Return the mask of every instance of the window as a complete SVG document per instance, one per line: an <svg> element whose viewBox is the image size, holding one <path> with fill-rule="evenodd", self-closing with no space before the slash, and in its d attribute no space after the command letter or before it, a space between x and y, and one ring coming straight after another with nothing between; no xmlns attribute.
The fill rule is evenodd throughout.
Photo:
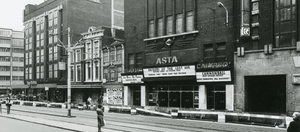
<svg viewBox="0 0 300 132"><path fill-rule="evenodd" d="M82 81L81 80L81 66L79 65L77 65L76 69L77 71L76 77L77 75L76 80L78 82Z"/></svg>
<svg viewBox="0 0 300 132"><path fill-rule="evenodd" d="M29 63L27 64L32 64L32 52L29 52Z"/></svg>
<svg viewBox="0 0 300 132"><path fill-rule="evenodd" d="M92 54L92 50L91 43L90 42L86 44L86 51L87 55L86 53L86 59L91 59Z"/></svg>
<svg viewBox="0 0 300 132"><path fill-rule="evenodd" d="M54 64L54 68L53 73L54 71L54 78L57 78L58 76L58 64L56 64L58 63Z"/></svg>
<svg viewBox="0 0 300 132"><path fill-rule="evenodd" d="M49 47L49 54L48 52L49 61L52 61L53 59L53 47Z"/></svg>
<svg viewBox="0 0 300 132"><path fill-rule="evenodd" d="M40 67L38 66L36 66L36 79L40 79Z"/></svg>
<svg viewBox="0 0 300 132"><path fill-rule="evenodd" d="M296 1L294 0L276 0L275 9L275 33L275 47L288 47L295 46L296 44L296 31L297 27L296 20Z"/></svg>
<svg viewBox="0 0 300 132"><path fill-rule="evenodd" d="M103 71L103 75L104 79L108 80L109 79L108 74L108 68L104 68Z"/></svg>
<svg viewBox="0 0 300 132"><path fill-rule="evenodd" d="M106 48L103 52L103 63L108 63L108 50Z"/></svg>
<svg viewBox="0 0 300 132"><path fill-rule="evenodd" d="M40 62L44 62L44 49L39 50L41 51L40 54Z"/></svg>
<svg viewBox="0 0 300 132"><path fill-rule="evenodd" d="M157 32L157 36L163 36L163 18L159 18L158 21Z"/></svg>
<svg viewBox="0 0 300 132"><path fill-rule="evenodd" d="M53 78L53 65L51 63L49 66L49 78Z"/></svg>
<svg viewBox="0 0 300 132"><path fill-rule="evenodd" d="M76 50L76 62L80 62L81 60L81 51L80 50Z"/></svg>
<svg viewBox="0 0 300 132"><path fill-rule="evenodd" d="M100 70L98 69L100 68L99 65L99 61L95 61L94 64L95 71L94 74L95 72L94 76L94 80L99 80L100 71L99 73Z"/></svg>
<svg viewBox="0 0 300 132"><path fill-rule="evenodd" d="M48 15L49 23L48 24L50 28L53 24L53 15L51 11Z"/></svg>
<svg viewBox="0 0 300 132"><path fill-rule="evenodd" d="M119 46L117 48L117 54L116 61L122 61L122 48L123 47Z"/></svg>
<svg viewBox="0 0 300 132"><path fill-rule="evenodd" d="M40 37L39 36L41 35L37 34L36 37L36 47L40 47Z"/></svg>
<svg viewBox="0 0 300 132"><path fill-rule="evenodd" d="M150 20L149 23L148 32L150 33L148 34L149 38L151 38L155 36L154 33L154 20Z"/></svg>
<svg viewBox="0 0 300 132"><path fill-rule="evenodd" d="M92 73L91 68L91 64L92 63L88 62L86 64L86 78L87 80L91 80L91 71Z"/></svg>
<svg viewBox="0 0 300 132"><path fill-rule="evenodd" d="M118 66L117 69L117 74L118 80L121 80L122 67L120 66Z"/></svg>
<svg viewBox="0 0 300 132"><path fill-rule="evenodd" d="M29 74L29 79L32 79L32 67L30 67L29 69L29 73L28 76Z"/></svg>
<svg viewBox="0 0 300 132"><path fill-rule="evenodd" d="M128 65L129 63L129 69L136 68L142 68L143 66L143 54L141 53L137 53L133 54L129 54L128 58L129 57L128 61L129 59Z"/></svg>
<svg viewBox="0 0 300 132"><path fill-rule="evenodd" d="M194 16L192 10L191 12L187 12L186 15L186 31L189 32L193 31L194 29Z"/></svg>
<svg viewBox="0 0 300 132"><path fill-rule="evenodd" d="M39 63L40 61L40 50L37 50L36 53L36 63Z"/></svg>
<svg viewBox="0 0 300 132"><path fill-rule="evenodd" d="M205 62L213 62L213 44L205 44L204 47L204 58Z"/></svg>
<svg viewBox="0 0 300 132"><path fill-rule="evenodd" d="M182 33L183 31L182 25L183 27L182 18L182 14L177 14L176 17L176 33L179 34L177 33Z"/></svg>
<svg viewBox="0 0 300 132"><path fill-rule="evenodd" d="M43 79L44 79L44 66L40 66L40 75L41 73L40 78Z"/></svg>
<svg viewBox="0 0 300 132"><path fill-rule="evenodd" d="M115 70L116 69L112 68L110 70L110 81L115 81Z"/></svg>
<svg viewBox="0 0 300 132"><path fill-rule="evenodd" d="M167 34L166 32L167 35L173 34L173 16L168 16L167 19L167 24L166 22L167 26L166 24L167 30L166 28L167 32L166 30Z"/></svg>
<svg viewBox="0 0 300 132"><path fill-rule="evenodd" d="M53 52L54 56L53 60L57 60L57 54L58 54L57 50L57 46L52 47L54 48Z"/></svg>
<svg viewBox="0 0 300 132"><path fill-rule="evenodd" d="M205 44L204 47L204 61L207 62L220 62L225 61L226 57L226 44L224 41L223 43L209 44Z"/></svg>
<svg viewBox="0 0 300 132"><path fill-rule="evenodd" d="M40 46L44 46L44 33L41 33L40 36Z"/></svg>
<svg viewBox="0 0 300 132"><path fill-rule="evenodd" d="M93 51L94 58L98 58L100 56L99 49L99 41L97 40L98 41L94 41L94 53Z"/></svg>
<svg viewBox="0 0 300 132"><path fill-rule="evenodd" d="M56 9L53 14L54 15L54 19L53 22L54 20L54 25L57 25L58 21L57 15L58 17L58 11Z"/></svg>
<svg viewBox="0 0 300 132"><path fill-rule="evenodd" d="M109 55L110 53L110 55L109 59L112 64L115 60L115 54L116 54L114 49L115 48L111 49Z"/></svg>
<svg viewBox="0 0 300 132"><path fill-rule="evenodd" d="M70 66L70 71L71 69L70 73L71 71L71 81L74 82L74 66Z"/></svg>

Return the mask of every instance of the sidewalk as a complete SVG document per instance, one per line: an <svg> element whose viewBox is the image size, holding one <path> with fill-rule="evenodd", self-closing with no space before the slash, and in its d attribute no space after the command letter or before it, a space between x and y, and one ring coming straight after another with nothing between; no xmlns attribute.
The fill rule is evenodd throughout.
<svg viewBox="0 0 300 132"><path fill-rule="evenodd" d="M2 113L0 115L2 117L14 119L29 122L44 125L54 127L63 129L72 131L87 132L97 132L97 127L95 127L83 125L72 123L60 121L56 121L52 120L38 118L26 116L24 116L12 114L7 115L6 112L2 111ZM103 126L102 131L109 132L121 132L119 131L107 129L104 127Z"/></svg>

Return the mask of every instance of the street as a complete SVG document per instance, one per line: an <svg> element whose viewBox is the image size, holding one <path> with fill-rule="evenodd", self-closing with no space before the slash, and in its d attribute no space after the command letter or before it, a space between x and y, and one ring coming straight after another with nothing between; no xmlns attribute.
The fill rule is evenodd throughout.
<svg viewBox="0 0 300 132"><path fill-rule="evenodd" d="M210 122L202 121L179 119L174 119L163 117L148 116L138 115L134 115L115 113L111 113L105 112L104 115L106 121L106 125L103 129L103 131L111 131L146 132L157 131L166 132L170 131L175 132L189 131L194 132L240 132L283 132L287 130L285 129L256 126L244 125L225 123ZM14 105L12 108L11 114L5 118L1 118L1 127L3 121L8 127L6 128L16 129L13 124L15 124L11 118L15 118L30 121L28 120L38 123L46 124L50 126L58 127L67 128L71 130L82 131L97 131L97 127L96 112L86 110L80 111L76 109L72 109L72 118L67 118L67 109L47 108ZM38 124L28 123L28 126L24 123L19 126L25 126L21 128L17 127L21 130L28 127L33 132L35 131L33 126L39 127L42 125ZM57 132L66 131L62 129L57 130ZM6 116L6 113L2 113L0 116ZM5 112L5 107L1 111ZM14 120L17 122L21 122L20 120ZM49 130L54 128L50 127Z"/></svg>
<svg viewBox="0 0 300 132"><path fill-rule="evenodd" d="M3 132L41 132L39 131L47 132L70 132L70 130L66 130L57 128L44 125L41 125L34 123L27 122L14 119L9 118L5 118L0 116L0 131Z"/></svg>

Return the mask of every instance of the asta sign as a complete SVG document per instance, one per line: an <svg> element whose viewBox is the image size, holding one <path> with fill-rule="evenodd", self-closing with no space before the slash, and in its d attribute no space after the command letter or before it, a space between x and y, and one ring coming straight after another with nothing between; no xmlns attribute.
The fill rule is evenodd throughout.
<svg viewBox="0 0 300 132"><path fill-rule="evenodd" d="M177 57L175 56L171 56L173 57L167 57L157 58L156 64L165 64L178 63Z"/></svg>

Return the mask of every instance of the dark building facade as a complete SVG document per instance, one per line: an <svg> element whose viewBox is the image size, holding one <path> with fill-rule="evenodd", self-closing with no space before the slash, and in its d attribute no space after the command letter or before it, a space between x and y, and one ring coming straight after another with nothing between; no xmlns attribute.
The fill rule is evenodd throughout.
<svg viewBox="0 0 300 132"><path fill-rule="evenodd" d="M234 11L238 17L233 21L237 22L236 25L241 25L240 31L240 40L237 46L237 51L234 56L236 84L235 97L235 110L254 113L268 113L280 115L285 114L289 115L296 111L300 111L299 102L299 75L300 71L299 66L300 59L299 26L300 22L299 15L300 13L298 9L300 5L299 1L293 0L243 0L234 3L235 9Z"/></svg>
<svg viewBox="0 0 300 132"><path fill-rule="evenodd" d="M128 0L125 4L125 35L126 39L125 52L125 71L122 75L124 90L124 105L130 105L143 106L150 109L158 106L162 108L191 108L207 110L224 110L234 111L234 88L233 65L233 57L235 41L233 20L233 2L226 0L217 1L205 0L200 1L196 0ZM226 8L218 6L217 2L221 2ZM226 11L230 14L226 18ZM226 23L226 19L229 18L229 23Z"/></svg>
<svg viewBox="0 0 300 132"><path fill-rule="evenodd" d="M38 5L26 5L24 12L24 25L25 27L24 32L25 36L24 41L25 57L24 68L25 82L29 87L28 91L32 93L35 96L43 96L50 101L61 102L66 102L67 92L66 88L67 80L67 68L66 64L67 60L67 53L65 49L59 46L62 42L66 47L68 43L68 34L67 29L70 28L71 45L74 45L81 37L80 33L84 32L91 26L96 25L111 26L111 5L112 5L110 0L88 0L48 0ZM58 35L51 36L52 32L53 33Z"/></svg>

